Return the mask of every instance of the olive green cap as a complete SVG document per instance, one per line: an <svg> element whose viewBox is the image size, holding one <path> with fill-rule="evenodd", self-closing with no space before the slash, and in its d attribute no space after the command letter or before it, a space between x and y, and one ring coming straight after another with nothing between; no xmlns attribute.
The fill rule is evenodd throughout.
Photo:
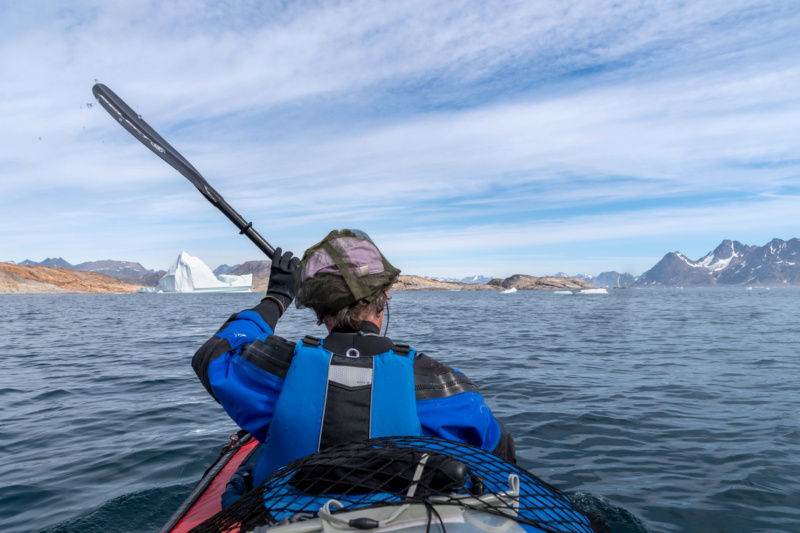
<svg viewBox="0 0 800 533"><path fill-rule="evenodd" d="M296 287L297 291L295 301L297 308L307 307L322 311L326 314L333 313L360 300L371 301L380 294L390 288L401 271L390 264L365 232L358 230L343 229L332 231L320 242L306 250L295 272Z"/></svg>

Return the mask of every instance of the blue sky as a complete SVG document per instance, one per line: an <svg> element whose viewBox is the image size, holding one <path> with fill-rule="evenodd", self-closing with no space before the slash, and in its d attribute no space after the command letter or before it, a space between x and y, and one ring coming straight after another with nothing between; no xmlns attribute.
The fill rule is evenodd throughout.
<svg viewBox="0 0 800 533"><path fill-rule="evenodd" d="M698 259L726 238L760 246L773 238L800 238L800 3L726 1L394 2L121 1L34 2L0 2L0 261L62 257L72 263L103 259L138 261L148 268L167 268L183 249L213 267L261 258L259 252L181 176L138 143L93 102L91 87L96 79L112 88L190 161L224 197L274 245L300 252L337 227L365 229L403 273L444 276L622 272L643 273L671 250Z"/></svg>

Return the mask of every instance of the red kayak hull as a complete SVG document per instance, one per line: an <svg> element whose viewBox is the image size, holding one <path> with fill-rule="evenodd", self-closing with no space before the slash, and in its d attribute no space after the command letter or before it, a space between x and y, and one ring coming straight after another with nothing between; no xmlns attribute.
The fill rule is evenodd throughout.
<svg viewBox="0 0 800 533"><path fill-rule="evenodd" d="M181 533L189 531L217 513L221 510L221 498L228 481L242 463L248 458L258 442L248 434L241 438L226 452L219 459L208 471L192 492L189 497L161 531L163 533L168 532Z"/></svg>

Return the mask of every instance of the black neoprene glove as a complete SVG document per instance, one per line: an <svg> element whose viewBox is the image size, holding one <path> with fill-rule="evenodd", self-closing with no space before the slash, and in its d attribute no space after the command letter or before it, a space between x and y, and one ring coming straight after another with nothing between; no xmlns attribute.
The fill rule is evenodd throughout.
<svg viewBox="0 0 800 533"><path fill-rule="evenodd" d="M293 257L293 253L290 251L283 253L281 248L276 248L272 260L270 271L270 275L267 293L267 297L272 297L278 299L283 305L284 311L293 300L296 292L295 286L294 273L300 260L298 257Z"/></svg>

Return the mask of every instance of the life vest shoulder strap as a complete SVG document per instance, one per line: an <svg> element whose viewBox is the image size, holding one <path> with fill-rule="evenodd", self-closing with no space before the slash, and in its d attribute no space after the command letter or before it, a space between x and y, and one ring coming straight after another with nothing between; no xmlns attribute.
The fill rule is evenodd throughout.
<svg viewBox="0 0 800 533"><path fill-rule="evenodd" d="M306 335L302 340L302 346L307 347L315 348L320 345L322 341L318 338L310 335Z"/></svg>
<svg viewBox="0 0 800 533"><path fill-rule="evenodd" d="M346 442L390 435L422 435L422 429L416 409L414 370L413 349L404 345L374 356L337 355L326 349L322 340L312 336L307 336L295 345L291 367L287 372L283 387L275 405L273 417L254 478L255 484L263 481L271 472L298 458L328 447Z"/></svg>
<svg viewBox="0 0 800 533"><path fill-rule="evenodd" d="M406 357L409 355L412 350L411 345L401 344L395 344L392 349L395 354Z"/></svg>

